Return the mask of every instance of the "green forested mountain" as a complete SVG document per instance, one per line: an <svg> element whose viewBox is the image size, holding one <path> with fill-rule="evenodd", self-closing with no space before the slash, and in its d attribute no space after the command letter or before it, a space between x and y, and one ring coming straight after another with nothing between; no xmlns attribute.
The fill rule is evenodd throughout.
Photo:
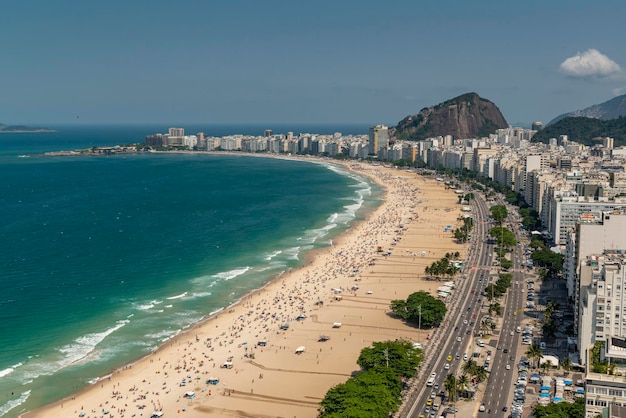
<svg viewBox="0 0 626 418"><path fill-rule="evenodd" d="M548 126L533 136L532 142L539 142L548 143L550 138L557 138L561 135L567 135L569 140L581 143L587 145L594 145L598 143L592 140L598 137L610 137L614 138L614 145L619 146L626 145L626 118L625 116L616 119L602 120L593 118L579 117L568 117Z"/></svg>

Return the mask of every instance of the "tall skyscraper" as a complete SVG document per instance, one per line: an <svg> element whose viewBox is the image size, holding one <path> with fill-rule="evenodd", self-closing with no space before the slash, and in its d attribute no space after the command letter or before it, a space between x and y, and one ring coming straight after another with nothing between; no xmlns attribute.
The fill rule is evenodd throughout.
<svg viewBox="0 0 626 418"><path fill-rule="evenodd" d="M377 155L380 149L388 147L389 144L388 127L384 125L377 125L370 128L369 133L369 145L368 147L370 155Z"/></svg>

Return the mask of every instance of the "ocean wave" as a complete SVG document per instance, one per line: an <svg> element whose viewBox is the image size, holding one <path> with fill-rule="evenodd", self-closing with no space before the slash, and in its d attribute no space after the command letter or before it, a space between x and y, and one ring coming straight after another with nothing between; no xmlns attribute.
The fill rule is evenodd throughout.
<svg viewBox="0 0 626 418"><path fill-rule="evenodd" d="M15 371L15 369L22 365L23 363L20 362L3 370L0 370L0 378L6 376Z"/></svg>
<svg viewBox="0 0 626 418"><path fill-rule="evenodd" d="M224 307L220 307L222 308L219 308L215 310L210 312L209 315L211 316L216 314L224 310Z"/></svg>
<svg viewBox="0 0 626 418"><path fill-rule="evenodd" d="M212 292L196 292L191 294L190 299L201 298L207 297L212 295Z"/></svg>
<svg viewBox="0 0 626 418"><path fill-rule="evenodd" d="M162 303L162 301L154 300L151 301L144 304L141 304L136 306L136 309L141 310L148 310Z"/></svg>
<svg viewBox="0 0 626 418"><path fill-rule="evenodd" d="M184 293L170 297L167 297L168 300L180 299L186 296L187 294L187 292L184 292Z"/></svg>
<svg viewBox="0 0 626 418"><path fill-rule="evenodd" d="M228 271L215 274L213 277L224 280L230 280L247 272L250 268L251 267L246 266L246 267L235 269Z"/></svg>
<svg viewBox="0 0 626 418"><path fill-rule="evenodd" d="M3 416L13 409L24 403L27 400L30 395L31 391L29 389L28 391L21 393L19 397L16 399L11 400L6 403L7 404L0 405L0 416Z"/></svg>
<svg viewBox="0 0 626 418"><path fill-rule="evenodd" d="M292 247L285 250L284 252L288 259L298 260L301 247L299 246L295 247Z"/></svg>
<svg viewBox="0 0 626 418"><path fill-rule="evenodd" d="M156 340L160 342L163 342L168 340L180 332L180 329L176 330L163 330L159 332L150 334L148 334L144 337L151 339L152 340Z"/></svg>
<svg viewBox="0 0 626 418"><path fill-rule="evenodd" d="M277 251L275 251L264 257L265 260L268 261L272 260L275 257L281 254L283 252L279 250Z"/></svg>
<svg viewBox="0 0 626 418"><path fill-rule="evenodd" d="M89 355L95 348L101 342L108 336L119 329L123 327L131 321L127 320L117 321L116 325L100 333L91 333L77 338L74 343L68 344L58 350L66 356L57 363L57 370L68 366L81 360Z"/></svg>

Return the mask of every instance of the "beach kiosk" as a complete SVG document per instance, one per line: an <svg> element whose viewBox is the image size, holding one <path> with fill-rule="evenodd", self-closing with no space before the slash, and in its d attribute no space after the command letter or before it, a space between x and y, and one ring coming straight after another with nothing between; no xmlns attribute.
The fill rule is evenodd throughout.
<svg viewBox="0 0 626 418"><path fill-rule="evenodd" d="M299 355L300 354L301 354L305 351L305 347L303 346L299 346L298 348L297 346L295 353Z"/></svg>
<svg viewBox="0 0 626 418"><path fill-rule="evenodd" d="M161 411L154 411L151 415L151 417L149 418L159 418L163 417L163 412Z"/></svg>
<svg viewBox="0 0 626 418"><path fill-rule="evenodd" d="M334 322L332 326L334 328L340 328L342 325L342 323L340 322Z"/></svg>
<svg viewBox="0 0 626 418"><path fill-rule="evenodd" d="M184 396L185 398L190 399L194 399L196 396L195 392L191 391L187 391Z"/></svg>
<svg viewBox="0 0 626 418"><path fill-rule="evenodd" d="M232 369L233 367L233 362L229 361L225 361L220 367L223 368Z"/></svg>
<svg viewBox="0 0 626 418"><path fill-rule="evenodd" d="M206 382L206 383L212 385L217 385L219 382L219 378L212 376L211 377L210 376Z"/></svg>

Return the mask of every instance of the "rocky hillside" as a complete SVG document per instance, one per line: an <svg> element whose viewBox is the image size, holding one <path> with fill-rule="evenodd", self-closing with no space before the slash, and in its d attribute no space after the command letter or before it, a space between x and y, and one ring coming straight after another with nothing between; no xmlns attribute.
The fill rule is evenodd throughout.
<svg viewBox="0 0 626 418"><path fill-rule="evenodd" d="M422 140L429 137L451 135L455 138L473 138L487 136L491 133L494 133L496 129L508 127L508 124L496 105L490 101L481 97L477 94L472 92L454 98L434 106L422 109L418 114L410 115L401 120L391 133L396 139L415 140Z"/></svg>
<svg viewBox="0 0 626 418"><path fill-rule="evenodd" d="M605 102L588 107L584 109L563 114L550 121L547 126L551 125L567 117L579 117L592 118L606 120L616 119L622 116L626 116L626 95L621 95Z"/></svg>

